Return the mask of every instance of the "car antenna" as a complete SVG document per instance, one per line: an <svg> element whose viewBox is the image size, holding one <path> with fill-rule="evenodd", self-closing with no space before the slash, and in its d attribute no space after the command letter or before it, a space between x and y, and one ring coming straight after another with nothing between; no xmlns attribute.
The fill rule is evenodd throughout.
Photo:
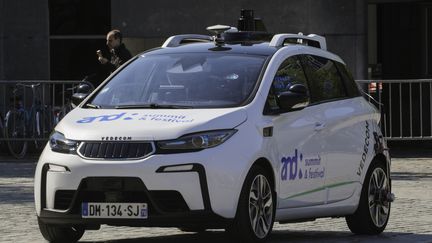
<svg viewBox="0 0 432 243"><path fill-rule="evenodd" d="M236 30L237 29L230 26L224 25L213 25L215 26L210 26L206 28L209 31L215 34L215 36L213 36L213 39L215 43L217 46L221 46L224 45L225 42L223 37L222 36L223 33L229 30L234 29L235 32Z"/></svg>

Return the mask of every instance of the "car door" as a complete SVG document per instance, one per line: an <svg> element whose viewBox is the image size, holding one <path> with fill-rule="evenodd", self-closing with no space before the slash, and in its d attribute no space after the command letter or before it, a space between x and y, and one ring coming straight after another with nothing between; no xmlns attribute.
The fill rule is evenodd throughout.
<svg viewBox="0 0 432 243"><path fill-rule="evenodd" d="M307 106L302 109L288 112L280 110L277 98L280 93L288 90L291 85L296 84L302 84L308 87L307 81L298 56L291 56L284 60L280 65L274 77L271 89L267 99L265 113L272 118L273 130L273 145L279 165L279 173L280 189L278 195L278 208L287 208L302 207L322 204L324 199L323 191L320 190L324 183L324 162L320 154L321 148L323 145L320 133L316 131L316 127L319 123L318 108L313 106L311 107ZM313 170L304 163L311 160L315 165Z"/></svg>
<svg viewBox="0 0 432 243"><path fill-rule="evenodd" d="M306 55L302 60L305 68L306 75L310 81L311 85L311 102L317 106L322 117L323 127L321 131L321 135L324 141L321 153L326 162L325 171L325 202L330 203L346 199L352 196L357 185L359 176L355 176L361 157L361 150L364 146L365 136L369 136L370 125L366 120L368 116L364 111L362 102L359 102L362 98L349 93L336 66L335 61L322 57L310 55Z"/></svg>

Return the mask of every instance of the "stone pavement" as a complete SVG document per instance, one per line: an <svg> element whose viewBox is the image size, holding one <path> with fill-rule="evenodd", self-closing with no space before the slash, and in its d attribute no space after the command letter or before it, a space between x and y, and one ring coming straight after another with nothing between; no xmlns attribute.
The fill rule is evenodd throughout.
<svg viewBox="0 0 432 243"><path fill-rule="evenodd" d="M350 233L343 218L331 219L319 219L313 222L290 224L275 224L273 232L268 242L416 242L432 242L432 158L419 158L414 154L408 158L394 158L392 166L393 191L396 195L396 200L392 205L390 220L384 233L378 236L357 236ZM45 242L38 229L33 202L33 178L35 163L30 163L0 161L0 242ZM100 231L87 231L82 239L82 242L100 242L133 243L144 242L159 243L171 241L178 242L231 242L222 231L211 231L200 234L184 233L174 228L139 228L102 226Z"/></svg>

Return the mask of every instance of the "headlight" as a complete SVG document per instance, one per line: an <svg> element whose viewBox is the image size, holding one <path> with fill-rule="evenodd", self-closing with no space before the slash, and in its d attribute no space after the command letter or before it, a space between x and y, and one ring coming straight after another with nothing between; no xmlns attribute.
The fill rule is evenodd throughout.
<svg viewBox="0 0 432 243"><path fill-rule="evenodd" d="M51 134L49 142L52 151L63 153L75 153L78 145L79 144L78 142L66 139L64 135L63 134L56 131L55 131Z"/></svg>
<svg viewBox="0 0 432 243"><path fill-rule="evenodd" d="M192 134L184 136L174 140L170 140L162 141L157 142L158 147L163 150L188 150L193 151L200 150L217 146L221 144L230 138L238 130L233 129L229 130L220 130L198 133Z"/></svg>

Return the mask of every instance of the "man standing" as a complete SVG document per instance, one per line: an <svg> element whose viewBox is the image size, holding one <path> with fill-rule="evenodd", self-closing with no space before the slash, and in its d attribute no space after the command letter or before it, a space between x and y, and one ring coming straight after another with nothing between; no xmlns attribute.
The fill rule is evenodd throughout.
<svg viewBox="0 0 432 243"><path fill-rule="evenodd" d="M99 49L97 52L99 62L104 65L109 73L113 72L120 66L130 59L132 57L131 53L127 50L125 46L122 42L122 35L120 31L115 29L110 31L107 35L106 40L107 40L106 44L111 52L111 59L109 60L103 56L101 51Z"/></svg>

